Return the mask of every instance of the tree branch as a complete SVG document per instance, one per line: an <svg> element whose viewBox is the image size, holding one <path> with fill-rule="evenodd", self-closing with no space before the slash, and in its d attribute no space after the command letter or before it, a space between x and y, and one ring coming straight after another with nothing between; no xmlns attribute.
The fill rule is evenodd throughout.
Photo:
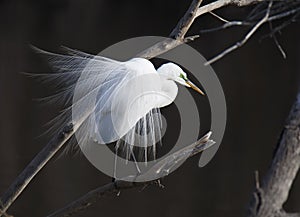
<svg viewBox="0 0 300 217"><path fill-rule="evenodd" d="M143 187L157 183L157 181L141 182L128 182L120 180L116 180L116 181L97 188L89 192L83 196L76 200L70 203L66 206L51 214L48 217L70 216L74 214L87 208L94 203L99 199L105 196L109 196L119 194L120 190L124 190L132 188ZM182 158L186 159L195 155L211 147L215 142L209 139L211 133L209 132L204 136L200 139L192 144L181 149L169 156L164 158L146 172L152 174L158 174L156 173L167 175L171 165L172 167L176 167L176 164L181 162Z"/></svg>
<svg viewBox="0 0 300 217"><path fill-rule="evenodd" d="M271 8L273 3L273 1L271 0L268 6L268 8L264 17L250 30L244 38L244 39L238 42L232 46L226 49L221 53L215 57L206 62L205 65L209 65L224 57L224 56L241 47L249 40L252 36L263 24L267 22L269 17Z"/></svg>
<svg viewBox="0 0 300 217"><path fill-rule="evenodd" d="M2 212L5 212L12 204L22 192L34 177L45 165L63 145L67 142L74 132L72 123L64 128L62 132L57 136L52 139L34 158L27 166L2 196L0 201L2 205Z"/></svg>
<svg viewBox="0 0 300 217"><path fill-rule="evenodd" d="M261 186L256 184L256 189L252 196L249 207L248 213L248 217L272 217L276 216L281 217L299 217L300 213L286 213L283 209L283 205L287 200L293 182L299 170L300 164L300 93L299 93L296 101L288 117L287 124L284 129L270 167L265 177L264 178Z"/></svg>
<svg viewBox="0 0 300 217"><path fill-rule="evenodd" d="M235 5L239 7L245 6L260 2L265 1L263 0L217 0L219 1L215 1L202 7L197 10L196 17L197 17L206 13L211 12L217 9L221 8L225 6L231 5Z"/></svg>
<svg viewBox="0 0 300 217"><path fill-rule="evenodd" d="M173 30L169 36L170 38L156 44L138 54L137 57L141 57L143 58L150 59L166 52L182 44L188 42L185 40L185 36L195 19L204 14L229 5L235 5L239 7L248 5L264 1L262 0L219 0L203 6L199 7L202 1L203 0L194 0L189 8L185 14Z"/></svg>
<svg viewBox="0 0 300 217"><path fill-rule="evenodd" d="M129 182L118 180L117 181L109 183L103 186L97 188L87 193L80 198L72 202L65 207L64 207L49 215L46 217L61 217L61 216L65 217L70 216L80 211L82 211L89 207L99 199L106 196L118 195L120 190L124 190L149 185L153 182L143 182L145 183L140 182L134 183L136 182Z"/></svg>
<svg viewBox="0 0 300 217"><path fill-rule="evenodd" d="M189 8L173 30L170 34L168 39L158 43L143 51L136 56L141 57L148 59L150 59L168 51L184 43L186 43L185 36L187 32L196 18L199 7L202 1L203 0L193 0Z"/></svg>

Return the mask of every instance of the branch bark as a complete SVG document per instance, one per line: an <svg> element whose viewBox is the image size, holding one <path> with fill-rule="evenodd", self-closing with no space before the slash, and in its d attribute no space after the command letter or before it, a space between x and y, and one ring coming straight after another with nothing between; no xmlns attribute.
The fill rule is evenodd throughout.
<svg viewBox="0 0 300 217"><path fill-rule="evenodd" d="M185 14L181 19L169 36L170 38L156 44L138 54L137 57L141 57L143 58L150 59L166 52L182 44L193 40L199 37L199 35L189 37L185 37L185 36L195 19L202 15L220 8L230 5L234 5L240 7L250 5L256 3L262 2L264 0L219 0L203 6L199 7L202 1L203 0L194 0L189 8Z"/></svg>
<svg viewBox="0 0 300 217"><path fill-rule="evenodd" d="M51 140L34 158L27 166L2 196L0 201L1 203L3 213L6 212L7 210L22 192L39 171L43 168L46 164L54 155L70 138L74 132L72 123L71 125L66 126L62 132ZM0 217L1 215L2 213L0 213Z"/></svg>
<svg viewBox="0 0 300 217"><path fill-rule="evenodd" d="M140 182L137 183L133 182L127 182L119 180L118 181L112 182L100 187L93 190L84 195L80 198L72 202L65 207L64 207L49 215L46 217L66 217L71 216L76 213L84 210L89 207L99 199L106 196L118 195L120 190L124 190L149 185L153 182L142 183Z"/></svg>
<svg viewBox="0 0 300 217"><path fill-rule="evenodd" d="M197 14L199 7L202 2L202 0L193 0L189 8L173 30L170 34L168 39L165 40L154 45L142 52L137 55L139 57L150 59L166 52L180 45L189 41L193 40L199 36L195 36L184 38L195 19L198 17Z"/></svg>
<svg viewBox="0 0 300 217"><path fill-rule="evenodd" d="M217 9L221 8L225 6L231 5L235 5L239 7L250 5L256 3L258 3L263 1L265 0L218 0L220 1L215 1L202 7L197 10L196 17L197 17L206 13L211 12Z"/></svg>
<svg viewBox="0 0 300 217"><path fill-rule="evenodd" d="M116 181L97 188L89 192L83 196L48 216L49 217L71 216L72 215L87 208L94 203L99 199L105 196L118 195L120 191L132 188L142 187L143 188L149 185L156 184L160 185L159 178L155 181L141 182L128 182L120 180L116 180ZM215 142L209 139L212 132L209 132L199 140L188 146L187 146L180 150L165 158L164 158L147 171L147 173L154 174L163 174L167 176L169 174L164 172L170 170L169 166L176 167L176 164L181 162L182 158L185 159L189 158L211 147Z"/></svg>
<svg viewBox="0 0 300 217"><path fill-rule="evenodd" d="M262 185L257 184L256 189L252 196L248 211L248 217L272 217L276 216L280 217L295 216L300 216L300 213L286 213L283 209L283 205L287 200L293 182L299 170L300 164L300 93L299 93L296 101L292 108L292 109L287 120L287 125L285 126L276 151L270 167L262 182Z"/></svg>

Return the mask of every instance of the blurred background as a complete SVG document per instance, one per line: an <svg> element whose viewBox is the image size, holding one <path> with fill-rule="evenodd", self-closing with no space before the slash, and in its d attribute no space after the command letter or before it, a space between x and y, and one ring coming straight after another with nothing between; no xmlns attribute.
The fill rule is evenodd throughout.
<svg viewBox="0 0 300 217"><path fill-rule="evenodd" d="M240 217L244 215L254 184L254 171L258 170L263 177L270 163L279 136L299 88L300 54L300 26L295 22L282 31L278 38L287 55L286 60L282 57L273 40L269 38L260 40L269 31L268 26L263 28L243 47L212 65L223 87L227 103L228 121L223 141L217 153L211 162L202 169L197 166L199 157L194 157L185 162L181 167L162 181L165 188L151 186L145 189L134 189L122 191L120 195L103 198L86 210L74 216L115 216L146 217L159 216L166 217L197 216L215 217L220 216ZM189 6L190 1L182 0L146 1L130 0L126 1L90 0L26 0L22 1L0 0L0 119L0 166L0 192L2 193L46 143L50 137L46 135L39 136L48 128L43 125L57 115L62 108L60 105L42 104L33 99L53 94L53 89L21 74L20 72L44 72L51 71L46 61L38 56L28 45L32 44L46 50L57 52L62 45L96 54L108 46L128 38L147 35L168 36ZM90 190L110 182L111 178L101 173L88 162L84 156L72 156L67 155L51 161L37 176L10 209L8 213L15 216L44 216L74 200ZM190 45L199 51L205 58L209 59L240 39L245 35L247 28L239 27L203 35ZM204 15L196 20L188 34L196 34L202 29L218 26L222 23L211 15ZM241 8L228 7L216 12L229 20L245 18L253 7ZM289 211L299 211L300 189L300 179L298 175L285 208ZM204 105L204 117L206 110L208 117L209 111Z"/></svg>

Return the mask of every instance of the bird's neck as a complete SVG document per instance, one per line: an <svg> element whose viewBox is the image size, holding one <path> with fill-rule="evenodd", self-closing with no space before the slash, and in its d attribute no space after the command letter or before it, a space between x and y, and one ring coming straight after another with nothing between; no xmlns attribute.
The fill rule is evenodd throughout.
<svg viewBox="0 0 300 217"><path fill-rule="evenodd" d="M160 75L161 79L161 94L159 102L159 107L164 107L170 104L174 101L176 97L178 92L178 88L176 83L172 80L167 79L164 75Z"/></svg>

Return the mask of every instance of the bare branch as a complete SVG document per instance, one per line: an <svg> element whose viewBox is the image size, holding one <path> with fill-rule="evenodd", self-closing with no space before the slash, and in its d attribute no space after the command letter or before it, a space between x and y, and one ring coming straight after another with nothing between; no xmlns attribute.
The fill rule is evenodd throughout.
<svg viewBox="0 0 300 217"><path fill-rule="evenodd" d="M289 1L284 4L282 3L273 4L272 9L269 16L268 21L270 23L273 21L278 20L294 15L293 17L285 22L281 25L273 29L278 29L282 26L285 27L292 23L296 21L296 19L300 14L300 2L298 2L294 3ZM262 19L260 15L265 15L267 9L262 9L264 5L265 4L260 4L255 8L253 9L245 20L235 20L231 21L225 20L223 21L228 21L223 24L223 25L216 27L207 29L203 29L199 32L200 34L209 33L225 29L236 26L253 26L258 22L257 18ZM208 12L211 13L213 12Z"/></svg>
<svg viewBox="0 0 300 217"><path fill-rule="evenodd" d="M199 7L202 2L202 0L193 0L189 8L185 14L181 19L170 35L170 38L178 39L179 40L183 40L187 32L191 26L197 16L197 12Z"/></svg>
<svg viewBox="0 0 300 217"><path fill-rule="evenodd" d="M251 26L253 25L252 22L242 21L228 21L228 22L223 24L223 25L213 28L206 29L200 30L199 34L209 33L217 31L226 29L231 27L238 26Z"/></svg>
<svg viewBox="0 0 300 217"><path fill-rule="evenodd" d="M138 57L142 57L148 59L150 59L168 51L188 41L184 38L187 32L197 16L197 12L202 0L193 0L189 8L185 14L170 34L169 36L170 38L158 43L147 49L137 55Z"/></svg>
<svg viewBox="0 0 300 217"><path fill-rule="evenodd" d="M280 33L282 29L283 29L289 25L294 22L296 22L296 19L300 16L300 12L298 13L297 13L290 19L284 22L278 26L277 25L274 29L272 26L271 30L272 31L268 34L262 37L261 40L267 37L272 37L276 34L274 33L278 33L279 32ZM271 23L270 21L269 23Z"/></svg>
<svg viewBox="0 0 300 217"><path fill-rule="evenodd" d="M283 17L288 16L297 12L298 10L299 12L300 2L297 0L287 0L283 1L275 1L271 11L270 14L270 21L271 21L283 18ZM266 10L263 6L268 2L264 2L264 3L257 5L257 6L249 15L247 19L249 21L255 21L259 20L263 17L266 12Z"/></svg>
<svg viewBox="0 0 300 217"><path fill-rule="evenodd" d="M271 31L271 36L273 39L278 49L282 55L285 60L286 58L286 54L279 42L275 33L277 32L273 30L273 27L271 22L269 22L269 26Z"/></svg>
<svg viewBox="0 0 300 217"><path fill-rule="evenodd" d="M225 23L229 23L230 22L226 19L220 16L213 12L209 12L211 15L215 17L221 21Z"/></svg>
<svg viewBox="0 0 300 217"><path fill-rule="evenodd" d="M235 5L239 7L244 6L245 6L256 3L264 1L265 0L217 0L219 1L215 1L200 8L198 10L196 14L196 18L197 17L206 13L211 12L217 9L221 8L225 6L231 5Z"/></svg>
<svg viewBox="0 0 300 217"><path fill-rule="evenodd" d="M202 1L203 0L194 0L188 10L168 37L173 39L167 39L164 41L158 43L143 51L136 56L141 57L148 59L150 59L166 52L186 42L184 38L190 27L196 18L204 14L209 13L217 9L230 5L235 5L239 7L248 5L264 1L262 0L219 0L203 6L199 7Z"/></svg>
<svg viewBox="0 0 300 217"><path fill-rule="evenodd" d="M66 206L48 216L49 217L70 216L75 213L83 210L87 208L94 203L99 199L105 196L117 195L122 190L140 187L144 188L149 185L156 184L160 186L159 179L155 181L143 182L128 182L120 180L105 185L95 189L89 192L83 196L76 200L70 203ZM157 163L147 171L147 173L154 174L160 173L168 176L168 170L170 169L170 165L176 167L177 162L179 162L184 156L184 159L191 157L211 147L211 146L216 143L209 139L211 133L209 132L204 136L200 139L192 144L181 149L169 156L163 159Z"/></svg>
<svg viewBox="0 0 300 217"><path fill-rule="evenodd" d="M53 217L70 216L80 211L82 211L89 207L99 199L105 196L107 196L118 195L120 190L124 190L134 188L141 187L152 184L153 182L146 183L138 182L139 183L131 182L127 182L119 180L117 180L117 181L109 183L103 186L97 188L87 193L83 196L67 205L68 206L64 207L49 215L46 217Z"/></svg>
<svg viewBox="0 0 300 217"><path fill-rule="evenodd" d="M238 48L242 47L252 36L264 23L268 21L269 16L271 7L272 7L273 1L270 1L269 6L268 4L268 9L264 17L250 30L244 38L244 39L239 42L238 42L232 46L228 48L221 53L215 57L206 62L205 65L208 65L213 63L222 58L226 55L235 50Z"/></svg>
<svg viewBox="0 0 300 217"><path fill-rule="evenodd" d="M38 154L27 166L23 171L11 185L3 195L1 198L2 206L2 212L5 212L17 198L22 192L34 177L45 165L63 145L67 142L74 132L72 123L71 125L66 126L62 132L58 136L53 138Z"/></svg>

